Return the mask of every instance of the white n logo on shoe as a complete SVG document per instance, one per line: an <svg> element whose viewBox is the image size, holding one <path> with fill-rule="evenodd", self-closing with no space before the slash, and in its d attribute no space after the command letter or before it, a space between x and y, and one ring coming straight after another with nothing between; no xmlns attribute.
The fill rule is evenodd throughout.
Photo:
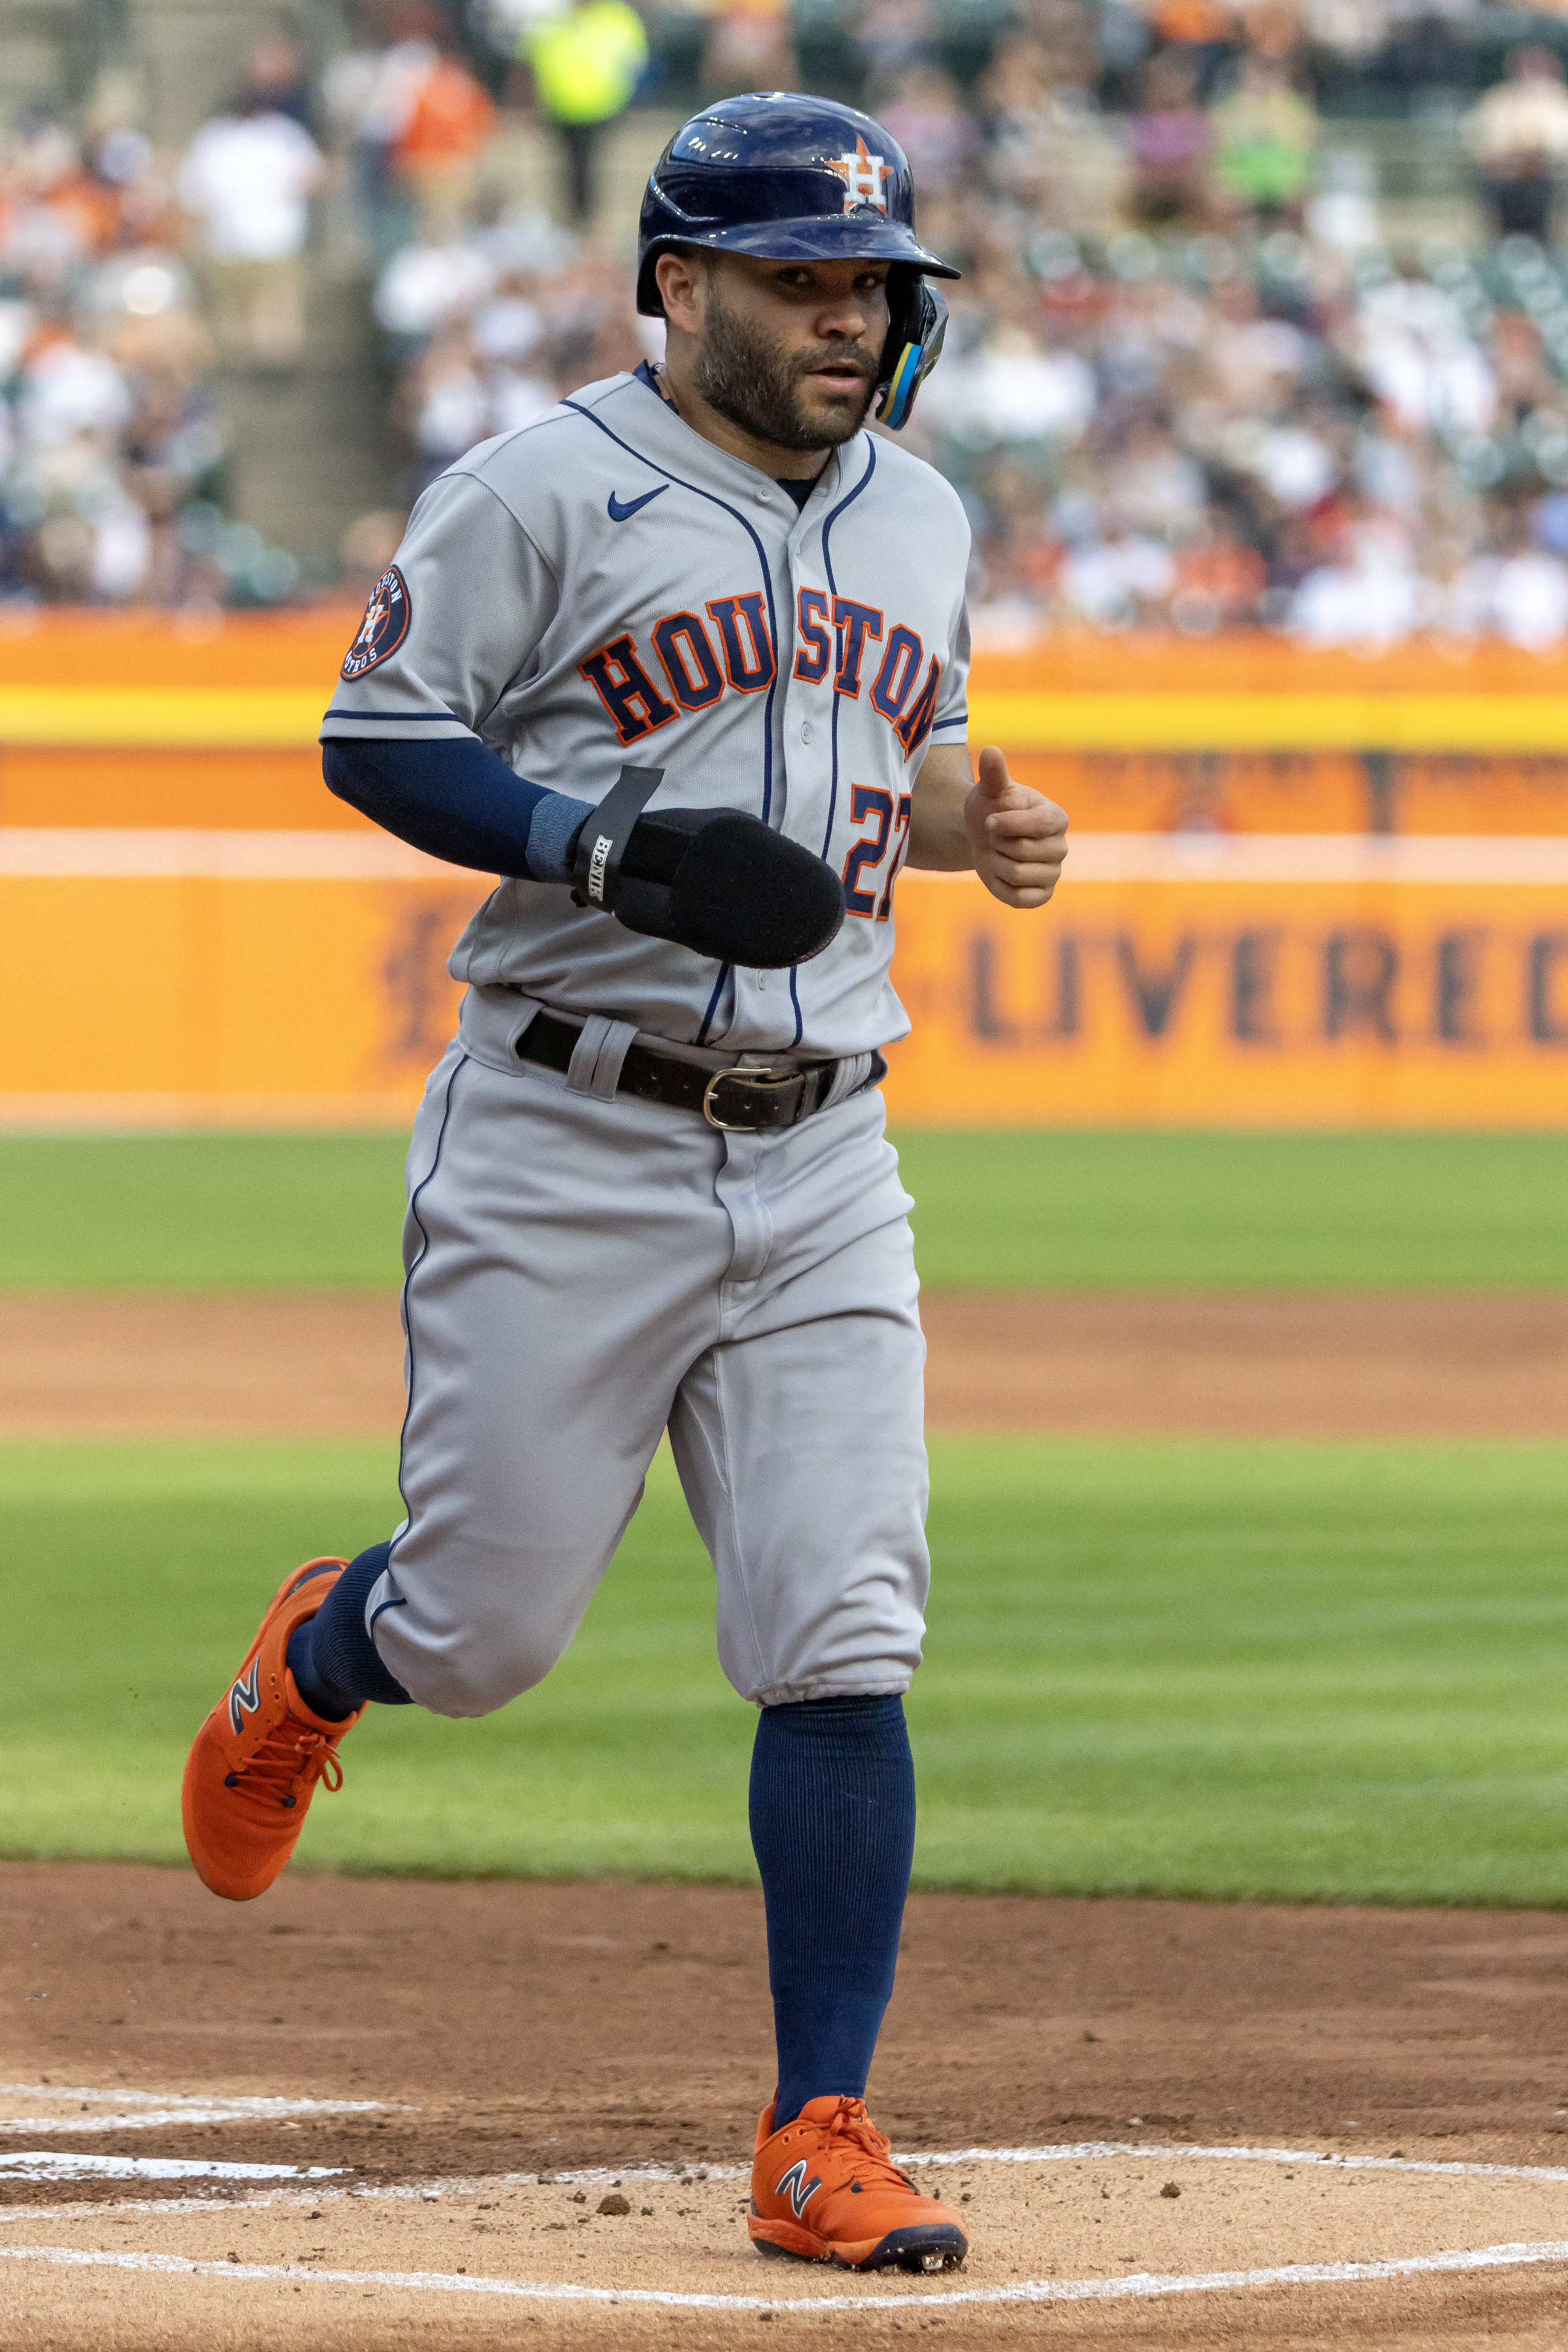
<svg viewBox="0 0 1568 2352"><path fill-rule="evenodd" d="M805 2177L807 2167L805 2159L798 2159L775 2184L775 2194L782 2195L787 2194L796 2219L800 2219L809 2200L822 2185L820 2176L807 2180Z"/></svg>
<svg viewBox="0 0 1568 2352"><path fill-rule="evenodd" d="M259 1706L259 1655L252 1663L248 1676L237 1680L232 1687L229 1696L228 1708L233 1732L237 1737L242 1733L244 1715L258 1712Z"/></svg>

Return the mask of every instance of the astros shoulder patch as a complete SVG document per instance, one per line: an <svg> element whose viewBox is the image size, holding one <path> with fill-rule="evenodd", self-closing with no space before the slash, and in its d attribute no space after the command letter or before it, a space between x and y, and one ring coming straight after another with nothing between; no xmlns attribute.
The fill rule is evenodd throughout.
<svg viewBox="0 0 1568 2352"><path fill-rule="evenodd" d="M346 680L357 679L389 657L402 644L408 630L411 608L406 585L399 568L394 563L380 578L371 594L358 633L343 660L341 675Z"/></svg>

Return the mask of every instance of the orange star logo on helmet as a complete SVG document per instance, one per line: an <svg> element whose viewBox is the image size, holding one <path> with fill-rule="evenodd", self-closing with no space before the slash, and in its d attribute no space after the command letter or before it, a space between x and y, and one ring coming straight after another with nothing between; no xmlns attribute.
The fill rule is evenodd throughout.
<svg viewBox="0 0 1568 2352"><path fill-rule="evenodd" d="M843 208L847 213L868 205L886 214L888 205L885 185L889 167L885 157L868 152L863 138L858 139L856 151L830 161L829 167L845 179L847 190Z"/></svg>

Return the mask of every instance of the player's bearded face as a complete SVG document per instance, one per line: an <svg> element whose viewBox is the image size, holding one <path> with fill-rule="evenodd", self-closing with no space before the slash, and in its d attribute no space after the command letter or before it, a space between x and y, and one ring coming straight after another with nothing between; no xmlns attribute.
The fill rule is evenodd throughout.
<svg viewBox="0 0 1568 2352"><path fill-rule="evenodd" d="M761 441L792 451L816 451L847 440L862 425L873 396L881 348L844 335L802 342L731 306L725 297L721 272L715 270L709 278L702 342L696 368L697 391L714 410ZM835 381L817 373L826 367L843 373Z"/></svg>

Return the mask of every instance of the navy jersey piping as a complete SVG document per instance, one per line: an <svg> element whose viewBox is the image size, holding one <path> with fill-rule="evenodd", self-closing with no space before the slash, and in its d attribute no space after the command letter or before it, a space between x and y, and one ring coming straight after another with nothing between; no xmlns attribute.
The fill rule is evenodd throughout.
<svg viewBox="0 0 1568 2352"><path fill-rule="evenodd" d="M714 503L739 523L751 540L758 559L766 593L773 669L764 703L764 771L762 817L764 824L770 821L772 777L772 718L778 680L780 653L774 594L770 565L761 539L739 509L721 498L678 476L623 439L591 411L568 398L563 404L603 431L613 442L668 481Z"/></svg>
<svg viewBox="0 0 1568 2352"><path fill-rule="evenodd" d="M411 1517L404 1483L406 1434L413 1406L416 1369L416 1354L412 1313L411 1289L414 1275L423 1264L430 1247L430 1236L418 1213L419 1200L438 1170L454 1101L456 1079L470 1056L464 1053L447 1080L446 1099L430 1168L410 1193L408 1211L421 1236L421 1247L406 1272L402 1290L403 1319L407 1340L407 1401L400 1432L397 1485L405 1513L405 1528L390 1540L388 1553L389 1567L402 1533L406 1532Z"/></svg>
<svg viewBox="0 0 1568 2352"><path fill-rule="evenodd" d="M450 723L467 727L468 723L450 711L430 712L413 712L370 709L342 709L330 707L323 718L323 723L331 719L421 723Z"/></svg>
<svg viewBox="0 0 1568 2352"><path fill-rule="evenodd" d="M798 967L792 965L789 970L789 992L795 1013L795 1032L791 1042L792 1045L800 1044L803 1034L803 1015L797 987Z"/></svg>
<svg viewBox="0 0 1568 2352"><path fill-rule="evenodd" d="M836 520L863 491L870 480L876 467L876 443L868 439L868 462L861 478L822 521L821 539L824 565L830 594L837 600L837 586L829 549L829 534ZM824 859L827 859L835 823L838 776L838 746L837 741L840 697L834 688L830 726L831 766L829 807L822 853Z"/></svg>
<svg viewBox="0 0 1568 2352"><path fill-rule="evenodd" d="M726 963L721 965L695 1042L699 1046L706 1044L711 1024L718 1007L721 993L731 971L731 965Z"/></svg>
<svg viewBox="0 0 1568 2352"><path fill-rule="evenodd" d="M764 703L764 766L762 820L770 822L772 790L772 719L778 681L780 655L775 603L770 564L759 536L739 510L719 496L679 477L618 436L593 412L569 398L562 403L598 428L617 446L670 482L716 504L740 524L752 542L758 559L766 593L773 671ZM731 967L725 963L721 970L695 1042L705 1045ZM637 377L661 399L651 377L639 368Z"/></svg>

